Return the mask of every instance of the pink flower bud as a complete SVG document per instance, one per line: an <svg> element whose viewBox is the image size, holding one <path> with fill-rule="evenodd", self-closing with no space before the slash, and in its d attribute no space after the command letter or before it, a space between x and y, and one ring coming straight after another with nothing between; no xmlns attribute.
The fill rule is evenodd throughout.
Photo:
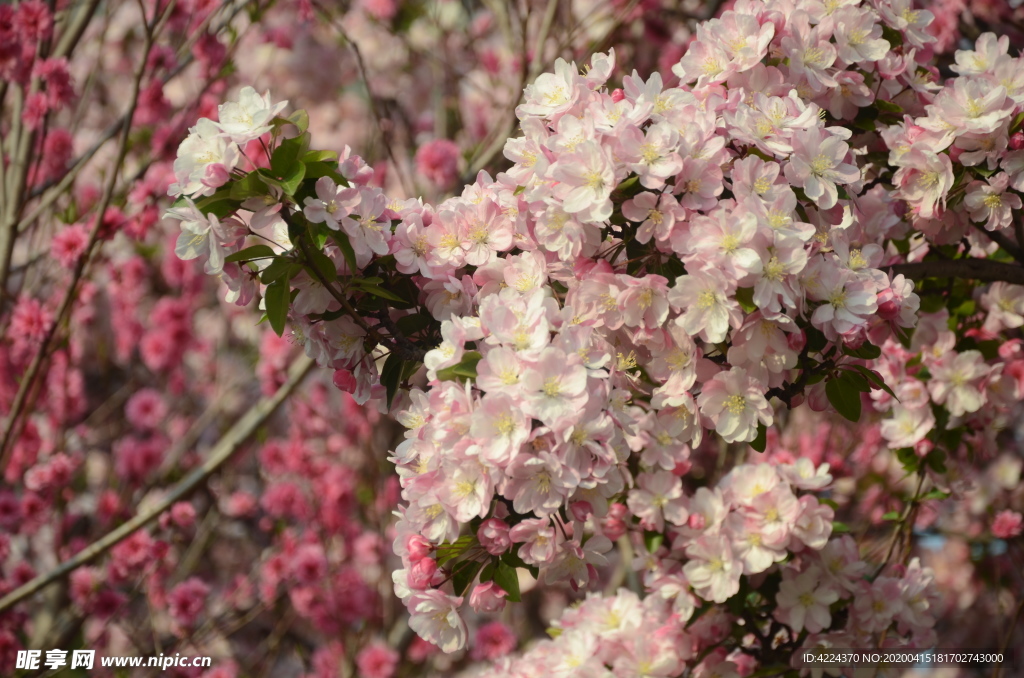
<svg viewBox="0 0 1024 678"><path fill-rule="evenodd" d="M934 449L934 444L930 441L925 439L918 442L914 447L915 454L919 457L923 458Z"/></svg>
<svg viewBox="0 0 1024 678"><path fill-rule="evenodd" d="M408 570L407 578L407 582L410 588L417 590L423 590L429 587L437 569L437 564L434 559L427 557L423 557L413 563Z"/></svg>
<svg viewBox="0 0 1024 678"><path fill-rule="evenodd" d="M965 150L954 145L949 148L949 156L951 161L955 162L959 162L960 157Z"/></svg>
<svg viewBox="0 0 1024 678"><path fill-rule="evenodd" d="M1019 131L1010 136L1009 145L1012 150L1020 150L1024 149L1024 132Z"/></svg>
<svg viewBox="0 0 1024 678"><path fill-rule="evenodd" d="M590 516L593 512L593 507L588 501L578 501L572 503L570 506L570 511L572 512L574 519L581 522L585 522L588 516Z"/></svg>
<svg viewBox="0 0 1024 678"><path fill-rule="evenodd" d="M806 342L806 334L802 329L801 331L787 334L786 336L788 347L792 350L797 351L801 351Z"/></svg>
<svg viewBox="0 0 1024 678"><path fill-rule="evenodd" d="M219 163L214 163L207 166L205 172L204 176L201 180L202 185L212 188L218 188L226 183L230 180L230 173L225 166Z"/></svg>
<svg viewBox="0 0 1024 678"><path fill-rule="evenodd" d="M478 530L477 536L480 543L490 555L499 555L507 551L511 545L511 540L509 535L510 527L503 521L496 518L490 518L483 522Z"/></svg>
<svg viewBox="0 0 1024 678"><path fill-rule="evenodd" d="M608 514L602 522L603 531L606 537L613 541L618 539L626 534L628 527L626 523L623 519L627 512L627 508L624 504L618 503L614 503L609 506Z"/></svg>
<svg viewBox="0 0 1024 678"><path fill-rule="evenodd" d="M334 371L333 380L334 385L340 390L350 393L354 393L356 389L356 381L351 371L343 369Z"/></svg>
<svg viewBox="0 0 1024 678"><path fill-rule="evenodd" d="M622 101L625 97L624 91L620 88L616 88L618 89L613 90L611 94L612 101L616 103Z"/></svg>
<svg viewBox="0 0 1024 678"><path fill-rule="evenodd" d="M475 586L470 596L469 604L477 613L489 613L500 612L505 606L507 593L492 581Z"/></svg>
<svg viewBox="0 0 1024 678"><path fill-rule="evenodd" d="M885 289L878 293L878 315L886 320L892 320L899 316L900 306L895 300L893 291L890 289Z"/></svg>
<svg viewBox="0 0 1024 678"><path fill-rule="evenodd" d="M683 461L678 461L672 470L673 474L680 477L686 475L690 471L692 467L692 463L688 460L681 460Z"/></svg>
<svg viewBox="0 0 1024 678"><path fill-rule="evenodd" d="M703 530L706 525L706 520L703 514L698 513L694 513L689 516L687 523L688 527L695 530Z"/></svg>
<svg viewBox="0 0 1024 678"><path fill-rule="evenodd" d="M419 560L428 556L433 549L431 543L425 538L418 534L412 534L407 537L405 546L409 554L409 559L411 563Z"/></svg>

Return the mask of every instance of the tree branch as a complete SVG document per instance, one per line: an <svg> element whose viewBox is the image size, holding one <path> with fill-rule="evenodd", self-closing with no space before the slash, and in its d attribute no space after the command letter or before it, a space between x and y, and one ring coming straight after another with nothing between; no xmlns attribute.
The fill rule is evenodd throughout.
<svg viewBox="0 0 1024 678"><path fill-rule="evenodd" d="M955 278L972 279L987 282L1001 281L1024 286L1024 267L1018 265L984 259L971 258L942 261L929 261L888 266L894 274L901 274L913 280L921 280L927 278Z"/></svg>

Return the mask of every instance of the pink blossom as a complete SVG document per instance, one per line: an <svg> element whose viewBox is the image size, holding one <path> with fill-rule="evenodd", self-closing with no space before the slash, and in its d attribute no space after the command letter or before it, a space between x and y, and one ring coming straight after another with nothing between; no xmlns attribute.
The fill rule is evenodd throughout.
<svg viewBox="0 0 1024 678"><path fill-rule="evenodd" d="M210 588L201 580L195 577L190 577L173 588L168 594L168 606L169 614L176 623L185 628L194 627L205 608L205 601L210 592Z"/></svg>
<svg viewBox="0 0 1024 678"><path fill-rule="evenodd" d="M455 143L447 139L434 139L423 144L417 149L415 157L417 171L441 190L448 190L454 186L459 174L458 165L460 157L460 149Z"/></svg>
<svg viewBox="0 0 1024 678"><path fill-rule="evenodd" d="M727 539L722 536L703 535L686 547L686 554L689 559L684 566L684 573L698 595L705 599L720 603L725 601L739 590L740 577L742 573L742 565L735 557Z"/></svg>
<svg viewBox="0 0 1024 678"><path fill-rule="evenodd" d="M1004 510L997 513L991 524L992 534L998 538L1005 539L1009 539L1020 535L1024 524L1024 520L1019 512L1008 510Z"/></svg>
<svg viewBox="0 0 1024 678"><path fill-rule="evenodd" d="M499 555L507 551L511 544L508 525L502 520L495 518L490 518L482 522L477 532L477 537L482 546L492 555Z"/></svg>
<svg viewBox="0 0 1024 678"><path fill-rule="evenodd" d="M798 633L805 628L812 633L817 633L831 626L830 605L839 599L839 594L822 581L820 569L811 568L800 574L795 574L789 569L785 570L776 600L779 606L774 613L775 617Z"/></svg>
<svg viewBox="0 0 1024 678"><path fill-rule="evenodd" d="M356 656L356 662L361 678L392 678L395 674L400 657L396 651L383 643L378 641L363 648Z"/></svg>
<svg viewBox="0 0 1024 678"><path fill-rule="evenodd" d="M491 613L500 612L505 606L507 593L492 581L475 585L470 596L469 603L473 610L479 613Z"/></svg>
<svg viewBox="0 0 1024 678"><path fill-rule="evenodd" d="M757 434L758 422L769 427L773 421L773 412L765 399L763 386L743 368L734 368L726 372L721 372L704 385L697 403L700 408L702 416L707 418L718 433L728 442L740 441L747 442L754 440Z"/></svg>
<svg viewBox="0 0 1024 678"><path fill-rule="evenodd" d="M515 634L507 625L500 621L496 620L481 625L477 630L475 639L470 652L472 658L477 661L493 661L505 656L515 649L517 641Z"/></svg>

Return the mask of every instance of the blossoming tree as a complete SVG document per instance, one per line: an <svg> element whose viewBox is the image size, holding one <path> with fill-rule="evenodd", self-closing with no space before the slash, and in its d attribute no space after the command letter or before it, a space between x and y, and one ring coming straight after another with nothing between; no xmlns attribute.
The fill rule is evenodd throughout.
<svg viewBox="0 0 1024 678"><path fill-rule="evenodd" d="M307 130L307 115L250 88L193 128L175 162L179 257L200 258L241 306L258 301L271 328L288 334L360 404L375 399L408 430L391 455L403 488L394 546L404 565L392 577L417 633L450 654L467 645L466 610L494 613L536 582L592 589L611 558L625 561L632 587L593 595L553 624L551 638L486 675L537 675L553 667L566 675L674 676L696 666L697 675L774 675L802 667L798 648L932 648L940 612L933 572L911 553L921 511L955 497L990 464L1014 421L1021 394L1021 342L1010 333L1024 323L1024 233L1020 213L1024 176L1024 66L1004 39L988 33L957 54L946 81L931 64L931 13L903 0L820 2L742 0L702 26L673 71L675 87L660 73L619 75L614 51L594 55L583 69L562 59L528 86L516 111L522 133L503 146L511 167L493 177L483 172L457 196L436 204L390 198L369 183L372 172L350 149L320 150ZM835 514L855 507L863 472L789 452L778 428L807 410L835 412L878 433L859 454L882 455L889 536L879 549L862 548ZM992 529L1004 538L1020 533L1020 514L1005 513ZM243 165L239 148L260 140L267 162Z"/></svg>

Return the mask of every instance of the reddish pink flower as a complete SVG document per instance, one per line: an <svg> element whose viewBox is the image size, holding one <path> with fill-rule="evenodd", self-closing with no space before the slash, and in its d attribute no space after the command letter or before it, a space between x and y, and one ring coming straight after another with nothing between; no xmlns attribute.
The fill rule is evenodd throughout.
<svg viewBox="0 0 1024 678"><path fill-rule="evenodd" d="M502 622L497 620L481 625L477 631L476 638L471 650L471 657L478 661L484 660L491 661L498 659L512 652L516 646L516 636L508 626Z"/></svg>
<svg viewBox="0 0 1024 678"><path fill-rule="evenodd" d="M1002 539L1009 539L1020 535L1022 531L1022 522L1024 522L1021 513L1010 510L1003 510L996 515L992 523L991 528L993 535Z"/></svg>
<svg viewBox="0 0 1024 678"><path fill-rule="evenodd" d="M458 178L459 147L453 142L446 139L436 139L428 142L419 147L416 154L416 170L441 190L451 188Z"/></svg>
<svg viewBox="0 0 1024 678"><path fill-rule="evenodd" d="M356 657L356 664L359 670L361 678L393 678L399 659L398 653L384 644L378 641L362 649Z"/></svg>
<svg viewBox="0 0 1024 678"><path fill-rule="evenodd" d="M169 612L173 620L182 627L189 628L194 626L205 607L205 601L210 592L210 588L206 584L196 577L190 577L173 588L169 593L167 599Z"/></svg>

